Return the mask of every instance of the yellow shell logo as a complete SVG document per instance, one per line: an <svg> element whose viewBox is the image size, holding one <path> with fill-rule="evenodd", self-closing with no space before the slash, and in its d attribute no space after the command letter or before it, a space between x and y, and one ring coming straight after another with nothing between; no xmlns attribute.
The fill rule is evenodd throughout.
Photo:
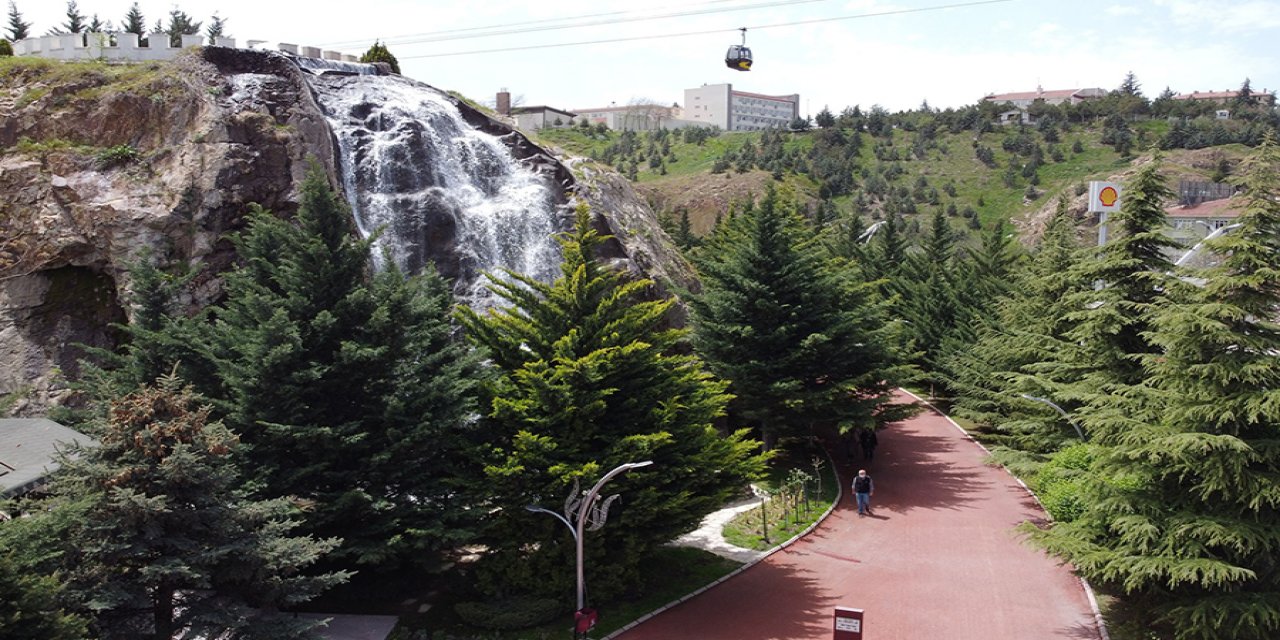
<svg viewBox="0 0 1280 640"><path fill-rule="evenodd" d="M1114 206L1118 199L1118 194L1116 189L1108 186L1101 190L1098 197L1102 205L1109 207Z"/></svg>

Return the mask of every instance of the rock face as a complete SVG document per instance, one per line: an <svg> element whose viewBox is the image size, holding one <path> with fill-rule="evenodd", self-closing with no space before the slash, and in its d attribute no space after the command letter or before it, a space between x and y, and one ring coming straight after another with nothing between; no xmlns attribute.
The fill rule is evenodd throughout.
<svg viewBox="0 0 1280 640"><path fill-rule="evenodd" d="M67 379L76 374L79 344L113 348L121 337L109 326L127 318L128 266L144 258L166 267L188 266L199 271L189 298L180 302L192 313L221 296L221 274L236 258L226 234L239 230L251 202L286 217L297 211L296 190L312 158L330 175L332 185L342 184L334 134L300 70L287 59L271 53L210 47L168 63L123 66L29 60L0 71L0 398L17 393L16 415L35 415L68 398ZM646 207L620 178L594 175L581 187L568 169L522 135L454 98L467 123L500 138L518 159L547 178L566 221L575 195L582 195L602 217L601 227L619 237L609 254L623 268L687 287L692 277Z"/></svg>

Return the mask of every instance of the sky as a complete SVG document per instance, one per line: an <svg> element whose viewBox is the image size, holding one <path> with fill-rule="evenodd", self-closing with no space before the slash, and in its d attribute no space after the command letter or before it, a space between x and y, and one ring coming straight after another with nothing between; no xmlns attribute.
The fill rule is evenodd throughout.
<svg viewBox="0 0 1280 640"><path fill-rule="evenodd" d="M651 101L667 104L684 102L683 89L729 82L737 90L774 95L800 94L802 114L879 104L893 111L918 107L924 101L937 108L971 105L989 93L1093 87L1114 89L1132 70L1148 98L1168 87L1178 92L1238 89L1247 77L1255 91L1280 89L1280 0L840 0L571 0L551 1L359 0L355 2L264 0L138 1L150 25L176 7L205 22L216 10L240 45L250 39L315 46L359 55L377 38L388 43L405 76L488 103L504 87L522 104L577 109ZM18 9L39 35L66 21L62 0L15 0ZM740 42L743 25L756 62L750 73L730 70L722 63L727 46ZM80 12L120 23L131 0L78 0ZM483 53L479 51L609 40L613 42ZM546 28L602 22L573 28Z"/></svg>

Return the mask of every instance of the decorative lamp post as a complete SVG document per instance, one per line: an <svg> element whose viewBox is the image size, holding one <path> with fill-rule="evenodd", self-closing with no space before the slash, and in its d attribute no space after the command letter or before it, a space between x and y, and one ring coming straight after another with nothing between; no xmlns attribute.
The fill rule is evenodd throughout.
<svg viewBox="0 0 1280 640"><path fill-rule="evenodd" d="M1087 441L1087 437L1081 428L1070 416L1065 410L1055 403L1045 398L1029 395L1030 394L1019 394L1022 398L1042 403L1047 405L1053 408L1067 420L1075 430L1082 441Z"/></svg>
<svg viewBox="0 0 1280 640"><path fill-rule="evenodd" d="M652 465L652 460L635 463L625 463L609 471L584 495L580 495L577 479L564 505L564 515L535 505L528 505L524 508L529 511L550 514L567 526L576 543L576 602L574 638L583 637L595 624L597 612L585 608L584 551L584 533L601 529L605 524L609 508L621 495L615 494L601 501L599 495L603 486L614 477L627 471Z"/></svg>

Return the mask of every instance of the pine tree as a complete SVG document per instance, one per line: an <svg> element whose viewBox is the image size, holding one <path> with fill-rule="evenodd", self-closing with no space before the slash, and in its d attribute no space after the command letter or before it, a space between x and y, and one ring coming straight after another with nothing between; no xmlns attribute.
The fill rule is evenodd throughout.
<svg viewBox="0 0 1280 640"><path fill-rule="evenodd" d="M170 47L182 47L182 36L200 34L202 23L195 20L189 15L175 7L170 11L168 24L161 30L168 35Z"/></svg>
<svg viewBox="0 0 1280 640"><path fill-rule="evenodd" d="M233 456L239 447L236 436L209 417L210 408L198 406L198 398L175 377L167 377L113 402L98 432L100 446L80 448L75 457L66 457L54 493L80 515L63 537L62 562L73 586L95 614L95 629L101 638L168 638L183 636L214 637L226 632L237 638L302 638L315 624L272 613L277 607L300 603L346 578L345 574L302 575L304 571L339 542L291 536L296 509L285 499L251 503L244 496Z"/></svg>
<svg viewBox="0 0 1280 640"><path fill-rule="evenodd" d="M408 280L393 267L369 279L370 240L355 239L348 210L331 190L323 173L313 166L300 189L302 197L295 224L259 210L252 213L248 229L234 241L243 264L227 276L227 301L215 309L204 342L213 374L197 383L217 401L226 421L251 446L245 470L260 483L266 496L297 496L317 503L307 520L308 532L345 539L335 557L363 565L395 566L425 560L425 552L456 543L476 513L454 497L459 482L473 472L463 470L474 408L473 355L450 335L448 286L434 271Z"/></svg>
<svg viewBox="0 0 1280 640"><path fill-rule="evenodd" d="M883 307L871 282L846 280L827 263L816 238L806 232L799 217L770 189L761 201L728 221L695 258L703 280L703 293L691 298L695 346L714 372L732 382L736 410L761 432L769 448L780 435L806 435L818 421L830 421L846 429L872 425L900 374Z"/></svg>
<svg viewBox="0 0 1280 640"><path fill-rule="evenodd" d="M146 34L146 23L145 18L137 2L133 2L128 12L122 21L123 32L137 34L140 38Z"/></svg>
<svg viewBox="0 0 1280 640"><path fill-rule="evenodd" d="M1041 243L1025 267L1014 272L1012 295L997 302L992 313L977 325L977 340L968 348L950 349L940 365L945 383L955 394L955 412L988 428L997 446L1037 453L1049 453L1076 436L1063 430L1058 416L1042 405L1020 399L1019 393L1041 395L1045 393L1030 374L1028 367L1054 358L1071 327L1067 320L1070 307L1063 301L1072 293L1091 289L1092 284L1071 270L1080 251L1074 234L1075 224L1062 198L1046 228Z"/></svg>
<svg viewBox="0 0 1280 640"><path fill-rule="evenodd" d="M86 27L85 16L79 12L76 0L68 0L66 7L66 13L67 21L61 25L62 33L80 33L84 31Z"/></svg>
<svg viewBox="0 0 1280 640"><path fill-rule="evenodd" d="M60 601L64 587L53 576L33 575L6 550L0 540L0 636L8 640L80 640L87 637L87 620L67 611Z"/></svg>
<svg viewBox="0 0 1280 640"><path fill-rule="evenodd" d="M1203 288L1178 287L1153 316L1149 337L1159 351L1143 358L1147 383L1114 397L1100 409L1128 413L1139 398L1151 409L1128 421L1094 420L1091 429L1110 450L1092 475L1095 500L1079 520L1032 534L1039 543L1072 563L1091 580L1122 588L1156 634L1181 639L1259 640L1280 635L1280 483L1279 410L1276 400L1280 377L1275 355L1280 349L1280 187L1280 155L1272 139L1260 147L1242 167L1245 206L1238 231L1207 243L1221 259L1220 265L1198 274L1207 280Z"/></svg>
<svg viewBox="0 0 1280 640"><path fill-rule="evenodd" d="M210 23L206 29L206 33L207 41L210 46L215 46L217 38L227 37L225 31L227 19L221 17L215 12L212 17Z"/></svg>
<svg viewBox="0 0 1280 640"><path fill-rule="evenodd" d="M30 37L30 31L31 23L24 21L22 15L18 9L14 0L10 0L9 4L8 19L8 41L15 42Z"/></svg>
<svg viewBox="0 0 1280 640"><path fill-rule="evenodd" d="M558 522L523 508L532 503L555 508L573 486L589 487L605 472L621 463L653 460L652 468L632 471L609 486L624 497L611 511L609 524L585 538L589 554L587 582L596 598L634 587L639 566L660 545L691 528L764 468L757 444L739 432L723 438L711 425L725 410L725 384L712 378L694 357L683 352L684 331L664 328L673 300L647 300L653 284L609 269L595 254L609 238L596 233L585 205L579 206L574 230L560 239L564 258L559 279L549 285L512 272L494 281L493 291L512 306L482 312L466 309L461 316L471 338L487 349L496 371L484 434L492 451L486 471L485 504L492 517L485 541L492 552L482 565L482 586L494 593L567 593L572 583L572 542Z"/></svg>
<svg viewBox="0 0 1280 640"><path fill-rule="evenodd" d="M375 44L370 47L360 58L360 62L365 63L370 63L381 62L386 63L390 66L392 73L400 74L400 69L397 58L390 52L388 48L379 41L375 41Z"/></svg>
<svg viewBox="0 0 1280 640"><path fill-rule="evenodd" d="M815 116L815 124L819 127L824 129L829 128L835 125L835 118L828 108L824 105L823 109Z"/></svg>

